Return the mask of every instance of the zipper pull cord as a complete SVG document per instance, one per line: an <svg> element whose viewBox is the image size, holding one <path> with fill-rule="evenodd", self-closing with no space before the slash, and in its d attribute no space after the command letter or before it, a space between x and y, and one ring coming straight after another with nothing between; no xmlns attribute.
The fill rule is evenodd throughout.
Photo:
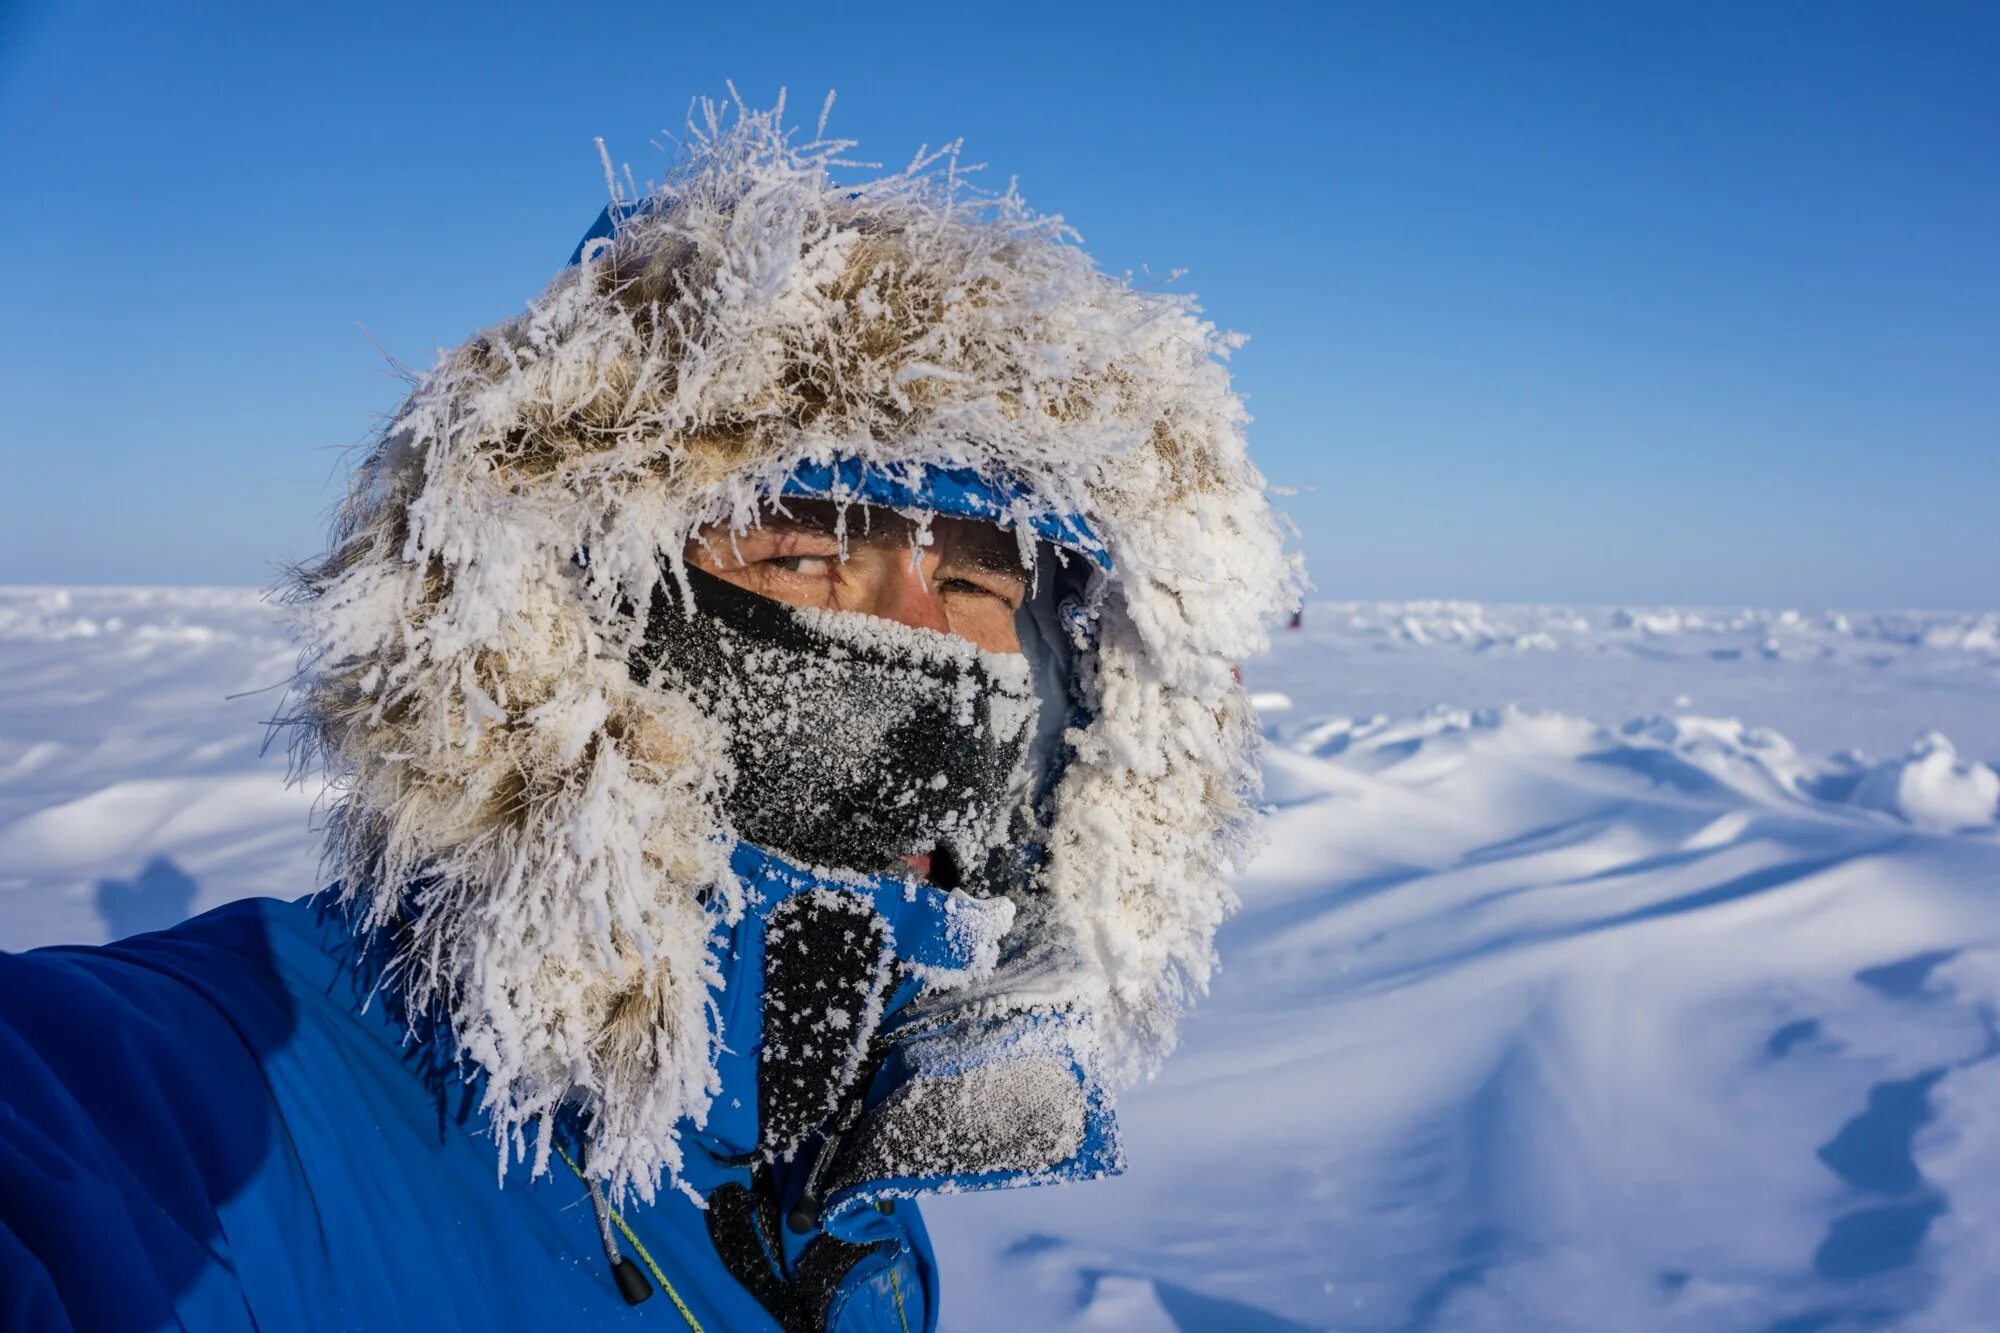
<svg viewBox="0 0 2000 1333"><path fill-rule="evenodd" d="M819 1190L821 1175L830 1162L841 1140L839 1128L829 1127L825 1132L825 1137L815 1156L799 1199L787 1215L786 1222L790 1230L801 1235L811 1232L819 1223L823 1202Z"/></svg>
<svg viewBox="0 0 2000 1333"><path fill-rule="evenodd" d="M649 1298L653 1290L642 1273L619 1252L611 1227L624 1235L661 1289L665 1291L692 1333L703 1333L703 1327L666 1275L625 1221L609 1204L597 1182L588 1177L563 1145L559 1143L554 1148L565 1164L589 1190L599 1225L600 1234L620 1294L631 1304L637 1304ZM624 1270L632 1271L633 1279L627 1280Z"/></svg>
<svg viewBox="0 0 2000 1333"><path fill-rule="evenodd" d="M838 1109L830 1119L808 1172L800 1197L785 1218L787 1227L796 1234L805 1235L818 1226L824 1210L821 1177L832 1163L844 1138L860 1121L865 1109L867 1092L889 1055L890 1040L879 1030L870 1036L868 1051L856 1078L847 1090ZM894 1205L892 1201L887 1208L877 1205L879 1212L893 1212ZM890 990L897 982L892 980Z"/></svg>
<svg viewBox="0 0 2000 1333"><path fill-rule="evenodd" d="M640 1268L620 1252L613 1229L610 1207L596 1179L586 1178L585 1182L591 1196L598 1224L600 1238L618 1290L628 1305L638 1305L654 1295L654 1289Z"/></svg>

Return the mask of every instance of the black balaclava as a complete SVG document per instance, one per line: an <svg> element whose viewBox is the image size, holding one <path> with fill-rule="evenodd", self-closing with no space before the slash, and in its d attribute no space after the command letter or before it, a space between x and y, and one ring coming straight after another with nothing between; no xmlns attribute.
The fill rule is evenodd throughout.
<svg viewBox="0 0 2000 1333"><path fill-rule="evenodd" d="M636 678L685 692L726 727L736 777L724 805L739 837L807 866L873 873L903 873L906 855L931 853L933 883L988 894L1003 888L1009 860L1009 834L1026 798L1028 750L1036 735L1037 699L1026 657L985 651L955 636L864 614L791 607L689 566L690 613L671 574L654 597L643 644L631 661Z"/></svg>

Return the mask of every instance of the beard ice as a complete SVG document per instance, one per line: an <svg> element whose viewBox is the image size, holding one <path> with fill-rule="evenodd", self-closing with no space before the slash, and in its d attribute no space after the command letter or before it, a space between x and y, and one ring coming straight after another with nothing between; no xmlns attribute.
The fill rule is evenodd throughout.
<svg viewBox="0 0 2000 1333"><path fill-rule="evenodd" d="M930 853L936 884L990 893L1004 885L1010 829L1027 789L1026 759L1039 710L1028 663L1021 655L988 652L952 635L857 613L791 607L689 567L690 608L672 577L654 595L643 643L631 660L635 679L683 692L726 726L736 778L723 806L739 837L807 865L878 874L903 871L905 856Z"/></svg>

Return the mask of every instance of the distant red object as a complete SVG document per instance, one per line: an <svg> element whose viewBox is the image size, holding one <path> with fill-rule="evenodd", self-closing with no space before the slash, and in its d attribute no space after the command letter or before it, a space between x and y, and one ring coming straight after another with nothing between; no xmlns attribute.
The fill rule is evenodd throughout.
<svg viewBox="0 0 2000 1333"><path fill-rule="evenodd" d="M1292 630L1297 630L1302 628L1303 618L1303 609L1301 608L1294 611L1290 618L1288 628Z"/></svg>

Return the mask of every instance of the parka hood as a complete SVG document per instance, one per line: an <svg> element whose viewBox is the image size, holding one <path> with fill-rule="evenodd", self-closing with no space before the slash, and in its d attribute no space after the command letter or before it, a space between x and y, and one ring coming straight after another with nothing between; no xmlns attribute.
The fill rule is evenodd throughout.
<svg viewBox="0 0 2000 1333"><path fill-rule="evenodd" d="M679 1126L701 1123L716 1086L715 928L744 910L722 798L734 779L718 724L686 698L636 679L628 667L659 581L678 578L686 538L705 523L745 526L801 475L904 486L916 511L939 476L975 479L1028 555L1052 533L1092 550L1088 637L1074 665L1082 708L1052 800L1045 858L1019 896L997 966L957 978L968 994L1086 1014L1092 1076L1113 1088L1148 1074L1172 1045L1176 1017L1210 977L1213 933L1233 901L1226 879L1248 850L1257 788L1257 725L1232 665L1262 650L1266 622L1290 608L1300 577L1244 446L1246 415L1222 364L1239 340L1202 319L1194 302L1099 273L1060 220L968 187L950 153L861 184L833 180L848 144L786 131L780 113L706 106L665 183L607 209L608 224L521 314L440 355L357 467L328 551L290 582L306 652L296 694L297 748L333 781L326 856L359 928L389 942L388 987L447 1021L460 1058L478 1074L500 1149L546 1158L548 1122L565 1105L581 1112L592 1175L648 1196L680 1167Z"/></svg>

